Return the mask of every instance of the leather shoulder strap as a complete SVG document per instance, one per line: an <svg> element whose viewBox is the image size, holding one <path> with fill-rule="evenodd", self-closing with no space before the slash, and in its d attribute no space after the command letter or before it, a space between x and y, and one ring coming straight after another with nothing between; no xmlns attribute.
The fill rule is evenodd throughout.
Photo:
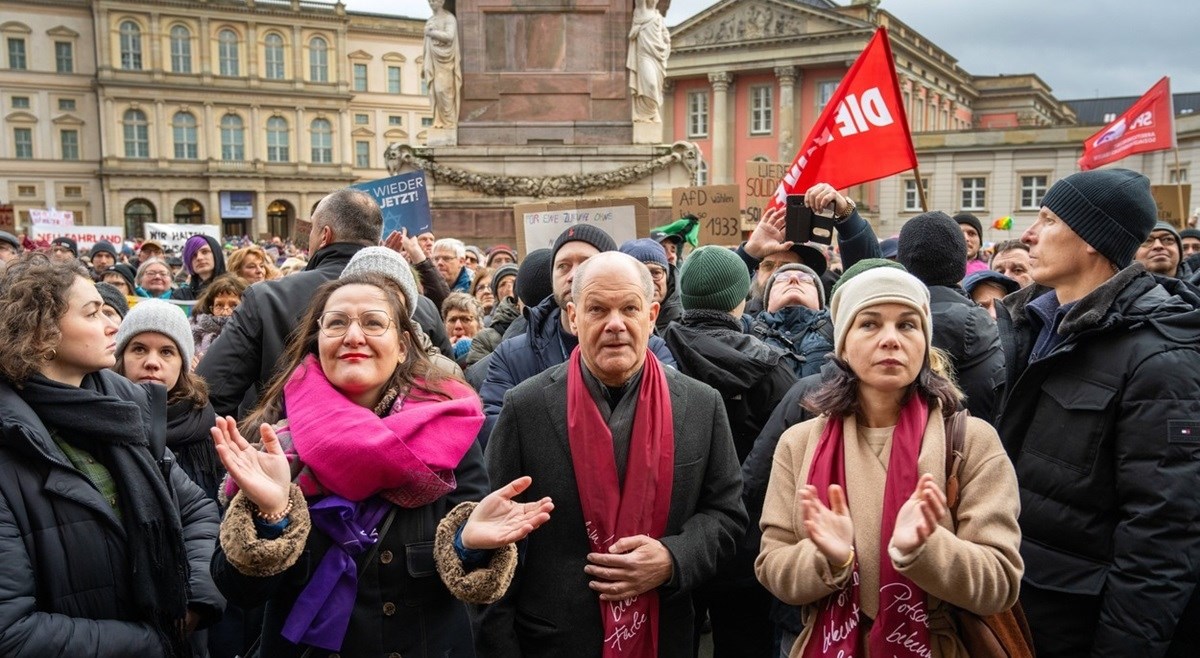
<svg viewBox="0 0 1200 658"><path fill-rule="evenodd" d="M963 459L965 443L966 423L970 413L966 410L962 410L945 417L946 457L946 494L948 507L955 526L957 525L956 513L959 501L959 476Z"/></svg>

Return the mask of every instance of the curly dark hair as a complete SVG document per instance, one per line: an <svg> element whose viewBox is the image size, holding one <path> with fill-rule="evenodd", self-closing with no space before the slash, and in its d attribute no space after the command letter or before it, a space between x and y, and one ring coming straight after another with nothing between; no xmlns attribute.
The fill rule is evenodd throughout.
<svg viewBox="0 0 1200 658"><path fill-rule="evenodd" d="M212 314L212 303L219 295L234 295L240 299L243 295L248 286L246 282L234 273L230 272L219 276L213 279L200 295L192 311L193 315L206 314Z"/></svg>
<svg viewBox="0 0 1200 658"><path fill-rule="evenodd" d="M243 436L257 436L259 426L263 423L274 424L286 416L283 397L284 387L296 368L301 367L305 358L310 355L319 356L319 320L330 297L338 289L351 285L369 285L381 289L387 298L400 341L405 348L405 360L399 364L385 388L435 399L450 399L451 395L441 384L448 379L457 379L438 369L430 360L415 337L419 329L410 321L402 290L392 279L377 273L363 272L329 282L318 288L307 310L291 336L281 360L283 366L269 384L258 405L239 425ZM418 379L422 381L419 387L415 385Z"/></svg>
<svg viewBox="0 0 1200 658"><path fill-rule="evenodd" d="M59 323L68 310L68 291L80 277L91 283L91 277L78 261L57 261L40 252L28 252L9 264L0 281L0 343L3 347L4 358L0 360L0 375L17 387L37 372L57 347L61 339Z"/></svg>
<svg viewBox="0 0 1200 658"><path fill-rule="evenodd" d="M856 414L862 409L858 391L859 380L847 362L840 358L830 356L828 361L837 367L825 376L822 384L802 401L802 406L815 414L825 414L842 417ZM954 380L953 369L947 354L936 348L930 348L929 356L903 398L901 404L906 404L913 394L920 394L928 406L939 403L944 417L955 413L964 396Z"/></svg>

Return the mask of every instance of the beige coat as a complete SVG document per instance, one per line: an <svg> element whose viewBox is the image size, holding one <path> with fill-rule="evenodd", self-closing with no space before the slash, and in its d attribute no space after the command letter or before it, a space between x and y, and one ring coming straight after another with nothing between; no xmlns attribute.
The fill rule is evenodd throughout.
<svg viewBox="0 0 1200 658"><path fill-rule="evenodd" d="M948 514L922 547L895 568L928 594L930 640L933 658L956 658L965 655L944 602L984 615L1002 611L1016 603L1023 566L1020 555L1019 498L1014 470L993 428L983 420L971 418L968 424L960 476L961 486L957 533L952 530L952 520ZM812 632L818 603L849 581L850 569L835 576L829 563L805 533L798 505L797 488L805 484L815 448L828 419L823 416L789 428L783 435L777 447L760 524L763 533L760 552L754 568L761 583L784 603L803 606L804 631L789 654L793 658L799 657ZM873 619L878 611L880 530L890 438L878 458L867 443L859 440L854 418L848 418L843 422L848 496L860 569L861 609ZM939 408L931 410L918 458L919 473L931 473L938 486L945 487L945 431Z"/></svg>

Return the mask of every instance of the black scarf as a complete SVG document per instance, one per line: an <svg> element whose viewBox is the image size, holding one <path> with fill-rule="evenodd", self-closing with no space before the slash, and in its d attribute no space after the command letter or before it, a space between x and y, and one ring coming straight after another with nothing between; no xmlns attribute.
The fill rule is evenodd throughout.
<svg viewBox="0 0 1200 658"><path fill-rule="evenodd" d="M179 464L193 481L201 487L210 498L216 499L217 488L225 473L224 469L215 451L215 446L210 430L215 426L216 416L210 403L197 408L191 400L181 400L169 405L167 411L167 445L177 456Z"/></svg>
<svg viewBox="0 0 1200 658"><path fill-rule="evenodd" d="M151 453L149 438L150 417L137 403L121 397L116 375L102 371L86 375L80 387L61 384L36 374L25 382L19 394L47 427L53 429L61 439L100 460L111 472L119 492L123 523L127 535L126 546L132 580L131 589L139 618L152 624L166 641L169 656L188 656L182 628L187 602L188 565L179 510L169 485Z"/></svg>

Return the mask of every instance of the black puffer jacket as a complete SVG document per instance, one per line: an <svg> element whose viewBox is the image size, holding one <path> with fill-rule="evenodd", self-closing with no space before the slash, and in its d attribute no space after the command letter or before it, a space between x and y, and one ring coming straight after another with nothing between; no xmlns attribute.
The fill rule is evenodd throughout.
<svg viewBox="0 0 1200 658"><path fill-rule="evenodd" d="M966 396L966 407L974 417L993 423L996 413L995 396L1004 379L1004 357L996 324L986 310L976 304L959 289L937 285L929 286L933 324L932 345L949 353L956 373L956 379Z"/></svg>
<svg viewBox="0 0 1200 658"><path fill-rule="evenodd" d="M164 646L153 627L134 618L125 530L113 510L89 479L70 463L37 416L8 383L0 383L0 521L0 656L93 657L163 656ZM203 627L218 619L225 605L211 578L208 566L218 534L218 507L176 466L170 467L170 483L178 503L189 564L189 608L201 613ZM148 410L145 390L114 373L103 372L111 387Z"/></svg>
<svg viewBox="0 0 1200 658"><path fill-rule="evenodd" d="M995 425L1013 462L1020 486L1025 583L1041 589L1092 598L1098 613L1092 656L1163 656L1170 649L1178 655L1197 655L1197 645L1181 649L1179 643L1194 642L1200 608L1192 603L1200 573L1200 295L1179 280L1152 276L1137 262L1077 302L1061 322L1057 333L1064 338L1045 357L1029 362L1040 322L1032 321L1026 304L1048 291L1035 285L1008 296L996 311L1008 364L1004 407Z"/></svg>
<svg viewBox="0 0 1200 658"><path fill-rule="evenodd" d="M726 410L739 462L745 459L764 424L780 400L796 380L782 351L771 347L754 337L741 333L741 322L727 313L691 310L684 313L682 322L672 323L663 334L667 346L675 357L680 372L711 386L720 393Z"/></svg>

